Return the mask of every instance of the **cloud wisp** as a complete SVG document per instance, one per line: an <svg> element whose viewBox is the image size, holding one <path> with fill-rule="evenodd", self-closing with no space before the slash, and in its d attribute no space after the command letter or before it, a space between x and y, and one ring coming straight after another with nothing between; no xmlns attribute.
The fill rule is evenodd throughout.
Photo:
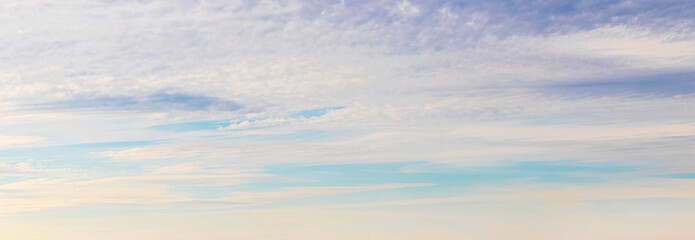
<svg viewBox="0 0 695 240"><path fill-rule="evenodd" d="M169 111L235 111L241 109L241 106L232 101L201 95L194 95L179 93L158 92L141 98L129 96L107 96L85 97L78 97L68 100L34 105L33 108L41 110L86 110L109 111L137 111L146 112Z"/></svg>

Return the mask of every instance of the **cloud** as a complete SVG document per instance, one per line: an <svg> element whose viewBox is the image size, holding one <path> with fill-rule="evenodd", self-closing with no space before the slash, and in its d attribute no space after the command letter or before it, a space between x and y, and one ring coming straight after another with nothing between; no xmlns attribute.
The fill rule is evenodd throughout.
<svg viewBox="0 0 695 240"><path fill-rule="evenodd" d="M251 203L254 204L263 203L272 201L289 200L307 197L342 194L369 191L389 189L428 186L432 184L420 183L414 184L385 184L381 185L359 186L337 187L294 187L282 189L280 191L266 192L232 193L230 198L225 199L233 202Z"/></svg>
<svg viewBox="0 0 695 240"><path fill-rule="evenodd" d="M524 229L529 236L583 214L570 214L551 207L640 198L693 198L690 179L664 179L664 175L687 177L695 171L693 161L695 98L692 77L695 70L694 3L690 1L552 1L538 0L446 1L442 0L326 1L87 1L65 2L35 0L0 4L0 46L0 132L0 173L9 181L0 186L0 210L3 214L64 207L57 215L70 220L75 208L119 205L121 209L166 210L163 220L181 219L249 219L246 215L218 215L214 218L195 218L205 210L252 205L265 216L274 216L267 203L329 195L336 205L357 201L385 201L374 206L387 208L393 199L394 212L375 214L396 227L367 224L353 238L365 238L375 230L421 229L420 236L448 230L441 235L451 238L497 229ZM487 178L474 186L451 180L445 193L441 184L425 185L448 177L451 169L505 171L524 162L544 162L525 175L500 185ZM373 220L357 206L359 212L315 211L320 221L339 221L337 228L352 233L351 223L328 215ZM598 170L553 174L568 160L579 165L640 166L625 172ZM323 171L298 180L295 176L305 165L339 165L335 171ZM233 234L196 220L199 231L220 234L209 239L245 236L241 230ZM379 171L375 164L420 163L392 176ZM558 177L547 180L556 184L537 184L537 179L565 174L605 181L563 182ZM315 230L295 222L303 211L292 208L285 226L300 226L305 233ZM258 217L263 235L279 228ZM134 222L122 226L125 235L154 236L133 231ZM142 221L146 224L160 224L167 233L179 231L162 221ZM42 229L32 216L20 214ZM133 219L130 211L122 211L124 218ZM616 219L597 214L595 220ZM344 167L362 163L365 169ZM443 198L456 190L462 195ZM604 226L623 224L618 220ZM559 232L575 226L567 224Z"/></svg>
<svg viewBox="0 0 695 240"><path fill-rule="evenodd" d="M397 5L397 13L409 17L418 15L420 11L419 8L412 3L406 0L403 0L402 2Z"/></svg>
<svg viewBox="0 0 695 240"><path fill-rule="evenodd" d="M181 100L172 106L172 98L183 98L195 96L151 96L149 111L162 106L185 110L215 108L226 110L235 109L231 103L210 104L211 98L231 95L247 104L257 104L258 97L273 98L272 104L285 101L294 93L315 98L333 94L332 87L345 87L383 77L398 69L385 63L403 66L414 60L418 63L410 69L422 69L428 66L418 59L437 59L452 68L463 68L458 72L438 77L475 75L467 65L478 63L516 71L535 68L529 58L538 56L537 48L548 48L548 44L533 39L557 38L554 44L563 46L562 55L574 48L579 55L592 52L604 55L608 52L630 55L659 54L663 57L687 54L692 45L687 23L691 12L688 7L675 8L670 5L690 6L688 1L675 1L668 4L640 1L584 1L456 2L438 1L320 2L316 1L210 2L169 3L165 1L79 3L44 5L42 0L18 5L8 5L10 11L5 20L11 24L1 30L9 34L2 43L6 48L5 57L16 61L4 61L1 74L11 76L3 80L2 97L36 103L62 101L79 106L84 106L66 99L91 100L99 103L87 107L130 105L163 88L176 87L200 94L202 98ZM581 63L575 59L566 69L585 69L594 58ZM566 56L546 56L545 63L562 64ZM417 8L417 16L406 18L391 12L414 12ZM595 35L606 29L624 29L613 34ZM15 34L14 28L36 29ZM503 63L510 61L524 66L516 68ZM506 40L510 46L500 46L493 43ZM529 40L535 47L523 52ZM486 52L497 52L486 60ZM490 75L482 82L499 77ZM43 14L30 14L38 8ZM558 75L564 71L547 71ZM51 16L64 16L57 21ZM387 78L402 79L402 75ZM643 33L634 36L631 31Z"/></svg>
<svg viewBox="0 0 695 240"><path fill-rule="evenodd" d="M328 107L324 108L306 110L291 114L287 116L279 117L274 117L262 119L250 119L238 121L234 121L225 127L221 127L222 130L236 130L258 128L278 126L294 124L317 122L322 121L322 117L327 114L334 111L343 109L345 107Z"/></svg>
<svg viewBox="0 0 695 240"><path fill-rule="evenodd" d="M653 75L640 76L592 80L582 82L566 83L556 84L546 88L539 89L550 94L557 93L574 97L593 97L615 95L621 95L629 97L666 97L684 95L689 95L695 93L695 73L691 72L686 72L682 73L676 73Z"/></svg>
<svg viewBox="0 0 695 240"><path fill-rule="evenodd" d="M186 150L178 150L169 148L155 147L142 147L138 148L132 148L120 151L111 151L101 152L97 153L98 155L115 159L124 160L134 160L157 159L169 159L190 158L196 155L198 153L196 151Z"/></svg>
<svg viewBox="0 0 695 240"><path fill-rule="evenodd" d="M33 143L38 142L43 140L43 139L35 137L21 136L0 136L0 148L15 145L20 145Z"/></svg>
<svg viewBox="0 0 695 240"><path fill-rule="evenodd" d="M480 125L470 128L462 128L457 131L456 135L475 137L479 137L497 139L525 139L539 141L599 141L627 139L632 139L649 140L657 138L667 138L695 136L695 126L687 124L685 125L666 125L629 127L625 126L572 126L570 127L561 125L547 126L518 126L508 127L499 125L487 127Z"/></svg>
<svg viewBox="0 0 695 240"><path fill-rule="evenodd" d="M0 185L0 196L3 200L4 207L0 211L0 215L11 213L52 208L93 204L126 204L155 206L169 203L194 200L181 193L171 193L168 189L174 186L230 186L259 181L270 176L251 169L236 168L232 169L223 166L187 167L183 165L165 166L146 174L131 176L105 176L86 174L79 174L67 175L62 173L66 170L36 170L25 164L10 165L4 164L0 166L0 171L9 176L24 176L33 178L6 183Z"/></svg>
<svg viewBox="0 0 695 240"><path fill-rule="evenodd" d="M73 99L35 105L38 109L54 110L77 109L100 110L141 111L233 111L238 110L242 107L232 101L230 101L218 98L199 95L193 95L178 93L157 92L141 98L126 96L119 96L113 97L109 96L89 97L81 97Z"/></svg>
<svg viewBox="0 0 695 240"><path fill-rule="evenodd" d="M213 169L192 168L188 167L184 169L179 164L176 171L171 171L172 168L158 170L152 175L124 177L101 178L88 180L76 179L51 179L43 178L7 183L0 186L0 195L3 199L5 208L0 211L0 215L19 212L52 208L93 204L127 204L157 206L163 207L169 204L200 201L185 194L168 191L172 186L228 186L254 182L267 178L268 175L244 171L221 171ZM341 194L399 188L425 186L429 184L386 184L380 185L341 187L299 187L282 189L278 191L262 192L233 192L230 197L217 199L214 201L246 205L253 204L258 204L316 196Z"/></svg>
<svg viewBox="0 0 695 240"><path fill-rule="evenodd" d="M22 177L26 178L37 177L48 178L63 177L72 176L69 169L45 169L33 167L31 163L25 162L20 162L15 164L0 163L0 175L7 177L7 176L16 177Z"/></svg>

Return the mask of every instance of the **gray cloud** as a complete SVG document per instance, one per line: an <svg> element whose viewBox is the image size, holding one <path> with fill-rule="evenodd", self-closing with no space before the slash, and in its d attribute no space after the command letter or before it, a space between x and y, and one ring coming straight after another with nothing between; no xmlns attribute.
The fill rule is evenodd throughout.
<svg viewBox="0 0 695 240"><path fill-rule="evenodd" d="M687 95L695 93L695 73L691 72L675 73L653 75L612 78L608 77L604 79L579 82L556 84L548 88L540 87L542 93L553 95L554 94L572 97L595 97L616 95L620 95L634 97L671 97L681 95Z"/></svg>

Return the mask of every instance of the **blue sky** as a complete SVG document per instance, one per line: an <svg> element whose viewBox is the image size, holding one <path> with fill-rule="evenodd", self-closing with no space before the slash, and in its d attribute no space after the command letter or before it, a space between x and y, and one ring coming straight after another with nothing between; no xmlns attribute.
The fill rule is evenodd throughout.
<svg viewBox="0 0 695 240"><path fill-rule="evenodd" d="M695 121L695 3L691 1L532 1L417 1L413 0L335 1L262 0L258 1L177 0L115 1L82 0L66 2L33 0L17 2L0 1L0 158L0 239L399 239L688 239L694 235L695 165Z"/></svg>

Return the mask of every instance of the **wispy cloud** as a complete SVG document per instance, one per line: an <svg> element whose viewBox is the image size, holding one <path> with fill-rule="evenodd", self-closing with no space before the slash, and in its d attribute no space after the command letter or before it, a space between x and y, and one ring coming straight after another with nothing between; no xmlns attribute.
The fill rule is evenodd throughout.
<svg viewBox="0 0 695 240"><path fill-rule="evenodd" d="M41 141L43 139L35 137L19 136L0 136L0 148L15 145L19 145L32 143Z"/></svg>
<svg viewBox="0 0 695 240"><path fill-rule="evenodd" d="M141 98L129 96L113 96L79 97L68 100L34 105L36 108L48 110L61 110L78 109L97 110L146 111L150 112L179 110L177 111L233 111L238 110L242 107L232 101L218 98L198 95L193 95L178 93L157 92Z"/></svg>
<svg viewBox="0 0 695 240"><path fill-rule="evenodd" d="M508 239L628 239L674 232L690 237L689 230L677 231L649 220L672 218L690 224L691 180L695 139L695 40L695 2L684 0L657 1L467 0L300 1L296 0L230 1L63 1L33 0L0 4L0 177L0 239L28 239L39 229L48 229L50 217L74 221L75 239L122 239L120 231L132 238L191 238L183 232L201 233L192 238L226 239L230 236L256 238L330 237L395 239L424 238L458 239L462 236ZM635 216L650 216L641 223L634 217L618 217L617 209L629 209L639 198L658 199L644 204ZM226 230L215 226L224 220L257 219L238 229ZM105 211L111 207L123 211L121 222ZM640 237L633 231L635 225L652 227ZM84 209L99 209L85 221ZM96 219L105 219L101 228L94 227ZM4 220L19 216L23 221ZM596 227L603 231L582 231Z"/></svg>

